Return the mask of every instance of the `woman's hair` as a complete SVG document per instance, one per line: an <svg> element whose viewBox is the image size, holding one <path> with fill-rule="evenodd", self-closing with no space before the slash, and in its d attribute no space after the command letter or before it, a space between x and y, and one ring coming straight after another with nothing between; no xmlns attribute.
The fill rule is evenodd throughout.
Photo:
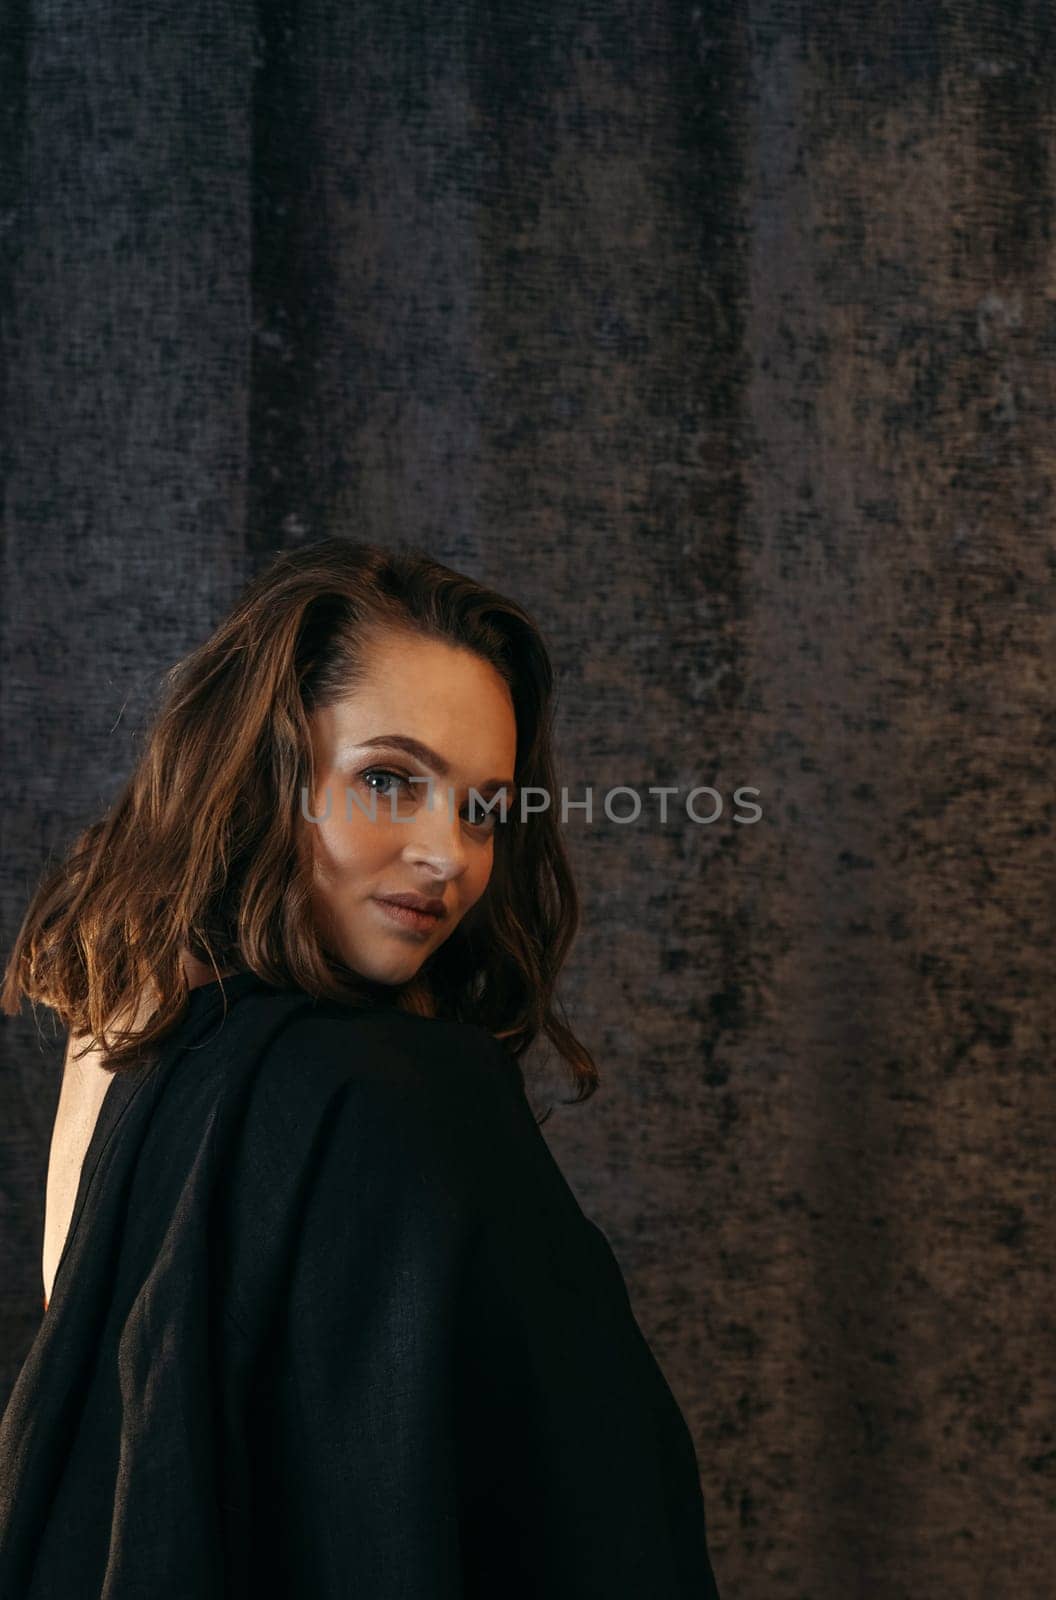
<svg viewBox="0 0 1056 1600"><path fill-rule="evenodd" d="M16 1015L22 997L50 1006L75 1036L89 1035L114 1073L134 1065L183 1017L189 991L181 953L185 949L213 970L251 971L276 988L295 988L352 1007L386 1005L417 1014L478 1022L520 1056L542 1031L568 1067L577 1104L595 1092L599 1075L591 1056L556 1012L556 982L579 923L578 895L553 808L520 819L513 805L494 830L495 854L488 889L449 937L403 986L378 986L326 951L313 919L311 854L300 820L302 791L316 794L310 714L354 693L369 670L370 645L392 631L468 649L492 665L509 688L517 725L516 785L553 791L553 669L540 630L521 606L416 550L329 539L278 554L250 583L213 635L165 674L166 693L135 768L105 815L79 834L60 866L50 865L28 907L4 975L0 1008ZM144 1026L109 1029L111 1019L136 1022L136 1002L151 985L160 999Z"/></svg>

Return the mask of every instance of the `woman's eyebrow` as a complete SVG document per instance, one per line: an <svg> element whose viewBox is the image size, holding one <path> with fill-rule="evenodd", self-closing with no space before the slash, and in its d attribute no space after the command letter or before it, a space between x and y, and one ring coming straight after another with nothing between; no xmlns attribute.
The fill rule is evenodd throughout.
<svg viewBox="0 0 1056 1600"><path fill-rule="evenodd" d="M421 741L409 736L397 734L388 734L361 741L362 748L388 747L400 749L437 773L441 777L449 775L450 765L444 758ZM517 786L512 778L490 778L480 786L481 790L496 786L515 790Z"/></svg>

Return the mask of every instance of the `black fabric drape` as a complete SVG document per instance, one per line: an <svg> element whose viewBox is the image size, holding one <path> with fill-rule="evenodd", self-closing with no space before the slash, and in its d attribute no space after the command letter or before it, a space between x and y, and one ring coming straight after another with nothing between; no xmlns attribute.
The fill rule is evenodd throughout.
<svg viewBox="0 0 1056 1600"><path fill-rule="evenodd" d="M718 1600L707 1548L698 1465L687 1426L634 1318L620 1270L603 1233L584 1216L534 1121L517 1062L481 1028L381 1010L362 1015L276 991L247 975L195 991L187 1017L150 1067L113 1079L89 1150L51 1303L0 1423L0 1600L246 1600L259 1595L337 1600L358 1591L378 1600L538 1600Z"/></svg>

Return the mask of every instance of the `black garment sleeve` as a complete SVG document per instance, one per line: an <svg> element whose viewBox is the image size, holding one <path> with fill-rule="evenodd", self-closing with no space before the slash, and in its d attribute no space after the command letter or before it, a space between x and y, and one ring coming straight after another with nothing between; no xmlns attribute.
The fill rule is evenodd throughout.
<svg viewBox="0 0 1056 1600"><path fill-rule="evenodd" d="M471 1541L466 1595L552 1596L557 1600L719 1600L706 1542L705 1512L695 1450L686 1422L635 1318L621 1270L606 1236L584 1213L555 1161L525 1096L519 1068L499 1042L473 1028L488 1085L506 1081L507 1092L487 1099L488 1128L479 1130L488 1203L462 1305L464 1361L474 1403L465 1407L472 1468L466 1486Z"/></svg>
<svg viewBox="0 0 1056 1600"><path fill-rule="evenodd" d="M379 1030L329 1107L298 1222L288 1282L273 1336L260 1362L252 1451L257 1474L258 1559L271 1591L335 1600L357 1593L388 1600L718 1600L708 1556L697 1462L687 1426L633 1315L621 1271L603 1233L584 1216L534 1120L517 1063L501 1044L475 1025L434 1021L388 1038Z"/></svg>

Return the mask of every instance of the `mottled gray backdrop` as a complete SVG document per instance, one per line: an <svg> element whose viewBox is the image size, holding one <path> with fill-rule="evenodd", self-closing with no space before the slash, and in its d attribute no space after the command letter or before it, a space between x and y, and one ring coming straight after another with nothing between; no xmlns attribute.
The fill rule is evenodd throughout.
<svg viewBox="0 0 1056 1600"><path fill-rule="evenodd" d="M587 1106L553 1113L545 1137L624 1266L637 1315L693 1428L723 1600L1048 1600L1056 1590L1056 1359L1053 1017L1054 457L1056 329L1054 7L1039 0L466 3L8 0L0 42L0 330L3 340L2 933L8 947L45 854L101 809L129 768L161 671L204 637L267 553L329 534L413 541L520 598L543 624L561 672L560 752L569 789L714 785L726 807L711 825L647 807L638 823L569 824L585 915L563 989L570 1019L600 1061L603 1088ZM3 1024L0 1358L5 1396L38 1324L45 1166L64 1041L37 1041L29 1009ZM738 785L758 787L761 821L736 823Z"/></svg>

